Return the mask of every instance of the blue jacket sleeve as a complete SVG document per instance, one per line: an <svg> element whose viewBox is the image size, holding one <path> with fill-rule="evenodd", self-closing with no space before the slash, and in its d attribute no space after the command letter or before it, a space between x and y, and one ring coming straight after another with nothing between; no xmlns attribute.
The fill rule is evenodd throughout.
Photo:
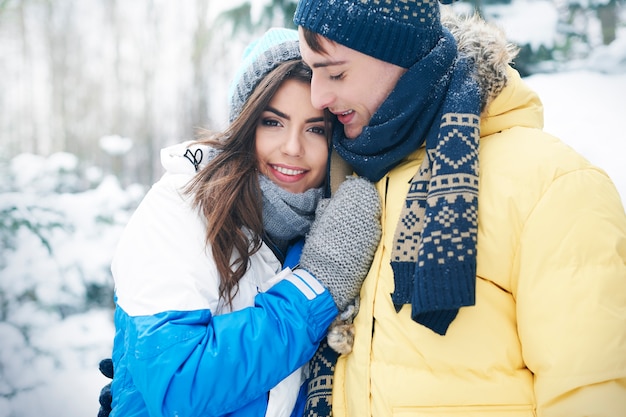
<svg viewBox="0 0 626 417"><path fill-rule="evenodd" d="M288 267L294 269L299 263L303 248L304 244L304 239L299 239L289 247L287 251L285 260L283 264L284 267Z"/></svg>
<svg viewBox="0 0 626 417"><path fill-rule="evenodd" d="M127 336L128 372L147 405L150 416L218 416L238 409L268 392L275 385L310 359L337 313L332 297L319 283L310 277L301 277L293 273L264 293L257 294L253 307L214 317L209 310L164 312L153 316L126 317L128 329Z"/></svg>

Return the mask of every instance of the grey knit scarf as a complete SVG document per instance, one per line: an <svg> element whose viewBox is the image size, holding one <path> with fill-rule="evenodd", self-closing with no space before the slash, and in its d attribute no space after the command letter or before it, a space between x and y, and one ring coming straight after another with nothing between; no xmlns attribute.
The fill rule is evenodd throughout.
<svg viewBox="0 0 626 417"><path fill-rule="evenodd" d="M314 218L317 205L324 194L324 188L313 188L301 193L292 193L281 188L264 175L258 174L259 182L262 194L264 230L277 245L282 246L297 237L304 237L309 230ZM191 162L197 172L212 161L221 151L206 145L196 146L186 150L183 156Z"/></svg>
<svg viewBox="0 0 626 417"><path fill-rule="evenodd" d="M271 238L281 241L288 241L301 236L305 236L314 220L315 210L319 201L323 195L323 188L313 188L308 190L303 193L292 193L281 188L264 175L259 174L259 182L262 193L263 205L263 219L265 231Z"/></svg>

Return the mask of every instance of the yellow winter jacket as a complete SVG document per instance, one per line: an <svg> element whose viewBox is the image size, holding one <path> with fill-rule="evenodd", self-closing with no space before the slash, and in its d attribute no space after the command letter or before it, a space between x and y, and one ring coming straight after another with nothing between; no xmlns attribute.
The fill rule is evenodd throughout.
<svg viewBox="0 0 626 417"><path fill-rule="evenodd" d="M444 337L411 320L409 304L397 313L390 297L395 285L390 262L394 233L411 179L425 155L421 148L376 183L383 203L382 239L361 292L360 310L355 320L355 341L352 353L339 357L333 383L333 417L397 416L480 417L538 417L626 416L626 216L618 193L608 176L558 139L542 131L543 109L538 97L523 82L511 68L507 85L482 116L479 161L480 171L476 305L462 308Z"/></svg>

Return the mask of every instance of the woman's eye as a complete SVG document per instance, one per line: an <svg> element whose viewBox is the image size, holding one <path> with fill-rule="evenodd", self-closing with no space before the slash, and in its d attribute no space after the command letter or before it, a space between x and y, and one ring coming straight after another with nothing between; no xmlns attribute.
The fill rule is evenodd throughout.
<svg viewBox="0 0 626 417"><path fill-rule="evenodd" d="M334 81L343 79L344 74L343 72L336 75L330 75L330 79Z"/></svg>
<svg viewBox="0 0 626 417"><path fill-rule="evenodd" d="M261 124L264 126L272 126L270 127L280 126L280 124L277 120L268 118L265 118L261 120Z"/></svg>
<svg viewBox="0 0 626 417"><path fill-rule="evenodd" d="M325 133L326 131L324 127L319 126L315 126L313 127L312 127L308 130L311 131L313 133L321 135L325 135Z"/></svg>

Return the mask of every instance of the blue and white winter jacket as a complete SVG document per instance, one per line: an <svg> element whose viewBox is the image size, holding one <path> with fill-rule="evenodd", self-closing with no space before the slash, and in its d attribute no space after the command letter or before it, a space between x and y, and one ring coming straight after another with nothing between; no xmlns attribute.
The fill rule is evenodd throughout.
<svg viewBox="0 0 626 417"><path fill-rule="evenodd" d="M294 412L305 377L303 365L311 358L337 312L331 296L317 280L303 271L282 270L280 262L266 244L251 259L249 269L241 281L232 308L220 300L218 275L210 250L205 243L206 222L190 204L190 198L181 191L195 173L194 167L184 155L188 145L181 144L162 150L161 157L166 173L150 190L132 217L121 238L112 263L116 300L115 322L116 330L113 352L115 375L112 385L113 407L110 417L159 416L290 416Z"/></svg>

